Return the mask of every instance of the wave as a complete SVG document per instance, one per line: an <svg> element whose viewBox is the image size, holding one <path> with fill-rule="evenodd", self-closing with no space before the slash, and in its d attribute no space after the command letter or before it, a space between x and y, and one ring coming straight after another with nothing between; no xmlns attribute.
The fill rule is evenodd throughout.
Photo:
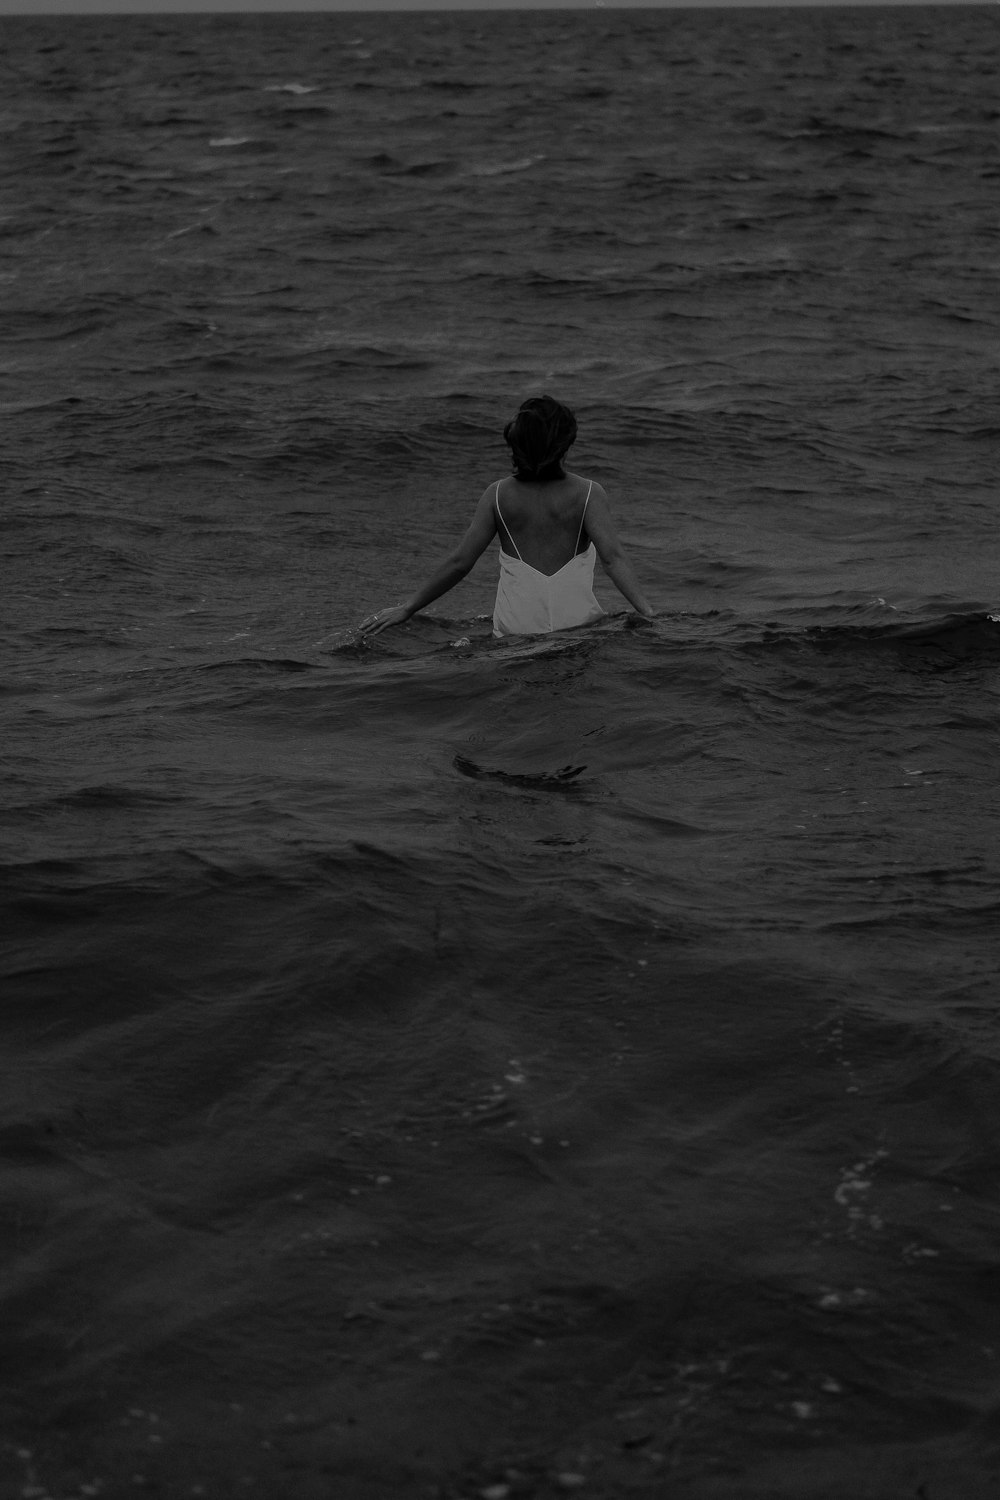
<svg viewBox="0 0 1000 1500"><path fill-rule="evenodd" d="M521 173L529 170L540 162L547 160L544 154L537 154L524 157L503 161L474 163L466 169L469 176L489 178Z"/></svg>
<svg viewBox="0 0 1000 1500"><path fill-rule="evenodd" d="M893 653L903 665L913 670L937 673L982 666L989 667L1000 663L1000 617L983 612L971 612L928 621L867 624L812 626L799 633L786 630L768 630L762 638L761 644L780 649L804 646L821 654L836 652L857 656L887 651Z"/></svg>
<svg viewBox="0 0 1000 1500"><path fill-rule="evenodd" d="M477 780L490 779L512 786L549 791L573 792L579 789L578 779L586 769L584 765L562 767L557 769L531 772L506 770L481 766L466 756L456 755L453 762L456 769L463 775Z"/></svg>

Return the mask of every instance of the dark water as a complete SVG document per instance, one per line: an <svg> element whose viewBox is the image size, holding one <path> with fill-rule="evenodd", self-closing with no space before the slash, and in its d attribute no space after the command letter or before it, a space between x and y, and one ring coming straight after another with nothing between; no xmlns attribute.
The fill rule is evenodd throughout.
<svg viewBox="0 0 1000 1500"><path fill-rule="evenodd" d="M2 21L3 591L2 1471L9 1496L545 1496L952 1500L1000 1495L1000 1031L997 1020L1000 667L996 541L999 125L997 7ZM644 626L621 614L543 642L490 639L494 558L427 614L363 647L353 627L427 574L507 461L500 430L523 396L546 388L578 410L577 470L602 480L658 619Z"/></svg>

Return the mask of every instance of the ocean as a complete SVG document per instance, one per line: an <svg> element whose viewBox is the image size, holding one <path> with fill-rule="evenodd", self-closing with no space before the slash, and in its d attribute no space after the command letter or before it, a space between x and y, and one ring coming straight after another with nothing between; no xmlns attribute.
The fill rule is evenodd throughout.
<svg viewBox="0 0 1000 1500"><path fill-rule="evenodd" d="M0 21L3 622L0 1477L2 1500L207 1496L323 1500L985 1500L1000 1495L1000 883L997 347L1000 333L1000 14L994 5L930 7L7 18ZM495 548L454 591L402 627L363 642L360 619L410 594L462 532L482 491L510 467L501 431L524 397L547 391L577 411L573 469L602 483L656 619L638 621L605 579L598 624L546 638L492 639Z"/></svg>

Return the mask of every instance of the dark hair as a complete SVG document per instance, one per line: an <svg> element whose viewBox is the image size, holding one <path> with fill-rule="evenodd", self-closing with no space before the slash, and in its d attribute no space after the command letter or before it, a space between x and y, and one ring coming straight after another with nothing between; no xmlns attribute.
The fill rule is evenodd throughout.
<svg viewBox="0 0 1000 1500"><path fill-rule="evenodd" d="M548 395L527 399L521 406L516 417L504 427L504 438L511 449L514 475L520 480L548 481L565 477L561 461L577 436L577 422L572 412Z"/></svg>

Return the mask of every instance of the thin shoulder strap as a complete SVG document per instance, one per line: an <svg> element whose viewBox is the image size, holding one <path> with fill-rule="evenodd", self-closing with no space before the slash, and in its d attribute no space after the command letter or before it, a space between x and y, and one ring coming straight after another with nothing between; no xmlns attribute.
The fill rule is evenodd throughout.
<svg viewBox="0 0 1000 1500"><path fill-rule="evenodd" d="M499 504L499 487L501 482L499 479L496 483L495 498L495 506L498 517L503 525L508 537L513 545L515 553L519 561L523 561L514 539L507 524L502 515Z"/></svg>
<svg viewBox="0 0 1000 1500"><path fill-rule="evenodd" d="M588 490L581 517L576 544L576 552L579 552L579 546L582 535L586 511L593 485L592 479L588 486Z"/></svg>

